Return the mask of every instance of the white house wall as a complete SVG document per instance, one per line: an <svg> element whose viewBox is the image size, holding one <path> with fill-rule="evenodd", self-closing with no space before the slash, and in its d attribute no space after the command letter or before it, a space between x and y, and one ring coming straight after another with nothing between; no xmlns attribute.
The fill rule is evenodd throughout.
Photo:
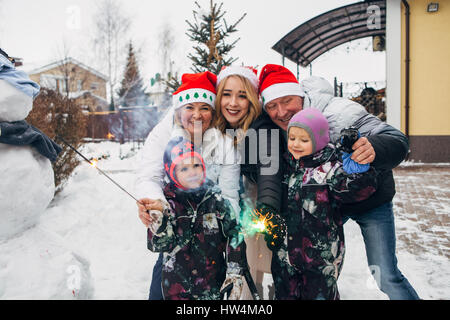
<svg viewBox="0 0 450 320"><path fill-rule="evenodd" d="M387 0L386 3L386 111L387 123L398 129L401 129L401 62L402 64L401 55L401 0Z"/></svg>

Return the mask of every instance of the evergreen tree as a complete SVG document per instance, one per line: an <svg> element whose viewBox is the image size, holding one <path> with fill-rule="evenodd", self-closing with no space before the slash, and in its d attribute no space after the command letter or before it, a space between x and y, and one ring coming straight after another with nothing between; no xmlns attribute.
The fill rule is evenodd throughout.
<svg viewBox="0 0 450 320"><path fill-rule="evenodd" d="M228 25L224 17L226 11L223 11L223 2L218 5L214 0L210 0L210 7L209 11L203 10L196 0L195 3L197 9L193 11L194 22L186 21L189 27L186 33L190 40L198 44L193 47L195 53L189 53L188 57L192 62L191 70L196 73L208 70L216 74L220 72L223 66L230 66L238 58L226 57L235 46L240 39L240 37L231 43L225 41L230 34L237 31L236 27L246 16L245 12L234 24ZM177 79L173 77L169 77L168 81L165 81L167 86L173 90L176 90L180 84Z"/></svg>
<svg viewBox="0 0 450 320"><path fill-rule="evenodd" d="M119 103L123 106L127 106L146 105L149 103L149 99L147 93L145 93L143 81L140 75L135 54L133 48L132 44L130 41L128 53L127 64L125 70L124 76L121 82L121 87L118 92L119 99Z"/></svg>

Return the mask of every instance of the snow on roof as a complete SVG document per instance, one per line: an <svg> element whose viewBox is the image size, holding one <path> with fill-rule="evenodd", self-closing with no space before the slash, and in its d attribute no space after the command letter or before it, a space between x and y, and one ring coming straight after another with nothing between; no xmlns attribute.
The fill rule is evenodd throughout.
<svg viewBox="0 0 450 320"><path fill-rule="evenodd" d="M88 94L97 99L105 102L108 103L108 101L104 98L100 96L96 95L90 91L88 90L81 90L83 91L69 92L69 93L68 97L72 99L76 99L85 94Z"/></svg>
<svg viewBox="0 0 450 320"><path fill-rule="evenodd" d="M52 62L41 67L36 68L31 70L26 73L30 74L34 74L43 72L68 63L72 63L79 66L80 67L87 70L106 81L108 81L108 80L107 76L94 69L75 59L71 57L69 57L62 60Z"/></svg>

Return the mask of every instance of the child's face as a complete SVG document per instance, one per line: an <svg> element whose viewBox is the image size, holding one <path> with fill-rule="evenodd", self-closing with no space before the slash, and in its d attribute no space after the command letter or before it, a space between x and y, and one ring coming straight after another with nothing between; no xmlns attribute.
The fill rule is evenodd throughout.
<svg viewBox="0 0 450 320"><path fill-rule="evenodd" d="M195 157L190 158L186 158L176 165L175 170L175 174L180 185L187 189L197 188L201 186L204 178L203 169L200 159Z"/></svg>
<svg viewBox="0 0 450 320"><path fill-rule="evenodd" d="M293 156L297 160L302 157L312 154L313 147L311 139L308 133L305 129L297 127L290 127L288 135L288 149Z"/></svg>

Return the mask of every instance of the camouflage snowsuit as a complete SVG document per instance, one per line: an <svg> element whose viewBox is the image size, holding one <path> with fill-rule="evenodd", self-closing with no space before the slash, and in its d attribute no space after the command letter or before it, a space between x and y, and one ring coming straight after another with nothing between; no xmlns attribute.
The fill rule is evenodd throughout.
<svg viewBox="0 0 450 320"><path fill-rule="evenodd" d="M165 300L215 300L220 299L220 289L225 279L227 266L227 262L234 262L243 268L247 265L245 255L245 242L235 219L232 215L229 202L221 196L220 189L208 179L197 192L183 191L175 187L173 183L169 183L164 189L164 194L171 208L164 213L163 223L155 235L148 228L148 248L155 252L164 252L162 276L162 287Z"/></svg>
<svg viewBox="0 0 450 320"><path fill-rule="evenodd" d="M342 267L345 249L342 218L338 208L340 204L360 201L366 199L376 190L376 175L374 169L362 174L347 174L343 169L334 145L328 144L325 148L312 155L295 160L289 153L284 155L289 166L286 173L284 182L288 187L287 198L288 210L285 219L287 227L287 236L280 249L273 254L272 265L272 271L275 287L275 294L277 299L302 299L311 300L320 299L335 300L339 299L337 280Z"/></svg>

